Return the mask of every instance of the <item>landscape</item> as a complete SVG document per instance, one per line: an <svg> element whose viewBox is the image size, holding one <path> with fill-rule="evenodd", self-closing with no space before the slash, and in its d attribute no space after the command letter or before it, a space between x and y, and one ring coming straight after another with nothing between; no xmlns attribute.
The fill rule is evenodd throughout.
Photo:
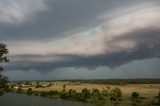
<svg viewBox="0 0 160 106"><path fill-rule="evenodd" d="M0 0L0 106L160 106L160 20L160 1L156 0L4 0Z"/></svg>
<svg viewBox="0 0 160 106"><path fill-rule="evenodd" d="M98 106L113 106L117 105L120 106L125 106L123 105L130 106L154 106L159 105L160 97L160 85L159 83L160 79L134 79L130 80L124 79L110 79L106 80L73 80L53 81L20 81L12 82L8 83L8 87L5 92L11 93L24 94L29 96L33 95L42 97L43 98L58 99L60 98L66 100L76 101L86 103L85 105L89 106L93 105Z"/></svg>

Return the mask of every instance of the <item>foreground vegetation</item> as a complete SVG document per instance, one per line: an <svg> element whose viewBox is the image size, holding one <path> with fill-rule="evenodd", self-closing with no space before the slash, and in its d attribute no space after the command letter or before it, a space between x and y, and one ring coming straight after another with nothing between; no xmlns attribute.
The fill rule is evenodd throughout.
<svg viewBox="0 0 160 106"><path fill-rule="evenodd" d="M9 60L6 56L8 53L8 49L7 49L5 44L0 43L0 95L1 95L5 92L8 87L7 82L8 84L8 80L6 76L1 75L1 73L3 70L2 64L3 64L9 61Z"/></svg>
<svg viewBox="0 0 160 106"><path fill-rule="evenodd" d="M24 83L18 83L17 85L13 84L10 84L10 92L21 93L27 94L29 95L33 95L45 97L54 98L59 98L73 100L77 101L88 102L93 104L96 106L122 106L156 106L160 105L160 91L159 93L160 88L160 84L142 84L118 85L97 84L85 84L77 82L67 82L43 83L35 83L37 84L33 86L31 82L26 82ZM130 89L132 88L133 90Z"/></svg>

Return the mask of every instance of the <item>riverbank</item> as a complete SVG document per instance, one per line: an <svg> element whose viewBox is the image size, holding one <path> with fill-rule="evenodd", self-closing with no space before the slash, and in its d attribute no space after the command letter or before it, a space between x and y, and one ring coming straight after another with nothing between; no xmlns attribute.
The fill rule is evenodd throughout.
<svg viewBox="0 0 160 106"><path fill-rule="evenodd" d="M115 85L95 84L82 84L70 85L67 83L61 83L61 84L46 86L47 87L40 86L36 86L24 87L20 86L19 88L15 89L16 88L11 88L10 91L11 92L23 94L39 96L50 98L60 98L62 99L75 101L88 102L96 105L99 104L117 104L124 105L136 104L140 104L141 106L146 105L154 105L159 103L160 101L159 96L160 98L160 94L158 94L160 89L160 85L158 84L139 84L119 85ZM138 96L134 96L134 93L137 93Z"/></svg>
<svg viewBox="0 0 160 106"><path fill-rule="evenodd" d="M87 103L80 102L67 100L62 99L58 98L60 99L54 99L46 98L38 96L30 95L29 96L25 94L9 93L7 93L2 96L0 96L0 106L93 106Z"/></svg>

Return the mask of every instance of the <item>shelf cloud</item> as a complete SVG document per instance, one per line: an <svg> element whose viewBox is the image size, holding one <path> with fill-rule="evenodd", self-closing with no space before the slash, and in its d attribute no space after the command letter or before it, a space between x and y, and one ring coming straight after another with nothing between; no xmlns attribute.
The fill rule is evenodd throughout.
<svg viewBox="0 0 160 106"><path fill-rule="evenodd" d="M100 67L108 67L111 69L118 68L132 62L137 61L155 58L160 59L160 20L159 22L160 14L160 2L156 0L149 1L143 0L139 1L139 0L130 1L126 0L99 0L101 1L93 0L82 1L76 0L33 0L20 0L22 1L14 0L0 0L0 40L7 44L10 51L9 57L11 61L5 67L6 70L19 70L24 71L35 70L41 72L48 72L70 67L79 68L84 68L90 70L95 70Z"/></svg>

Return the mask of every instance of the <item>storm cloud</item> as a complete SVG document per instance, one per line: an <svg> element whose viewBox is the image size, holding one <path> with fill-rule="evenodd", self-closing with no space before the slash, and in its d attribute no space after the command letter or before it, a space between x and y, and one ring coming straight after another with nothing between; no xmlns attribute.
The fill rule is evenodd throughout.
<svg viewBox="0 0 160 106"><path fill-rule="evenodd" d="M127 0L64 0L16 0L0 0L0 41L8 45L10 62L5 67L6 72L18 71L23 71L31 73L31 69L37 72L57 72L57 70L72 68L75 72L78 70L88 70L92 72L103 67L107 67L109 71L116 69L116 71L121 70L121 68L127 64L145 60L149 61L153 61L160 58L160 2L156 0L133 0L135 1ZM152 66L151 69L158 71L158 69ZM156 67L159 61L156 61Z"/></svg>
<svg viewBox="0 0 160 106"><path fill-rule="evenodd" d="M87 30L97 25L97 24L104 23L100 21L102 20L97 20L97 18L101 15L105 13L111 12L114 9L118 9L119 5L123 7L131 5L136 4L136 2L141 3L136 0L134 2L126 0L117 0L119 1L114 0L110 1L111 0L99 0L101 1L93 0L82 1L76 0L53 0L20 0L22 1L16 0L11 0L13 1L7 0L0 0L0 15L1 13L0 22L0 39L3 41L7 41L28 40L41 40L48 39L52 37L55 39L71 35L82 31Z"/></svg>
<svg viewBox="0 0 160 106"><path fill-rule="evenodd" d="M128 33L125 35L112 39L112 42L109 42L110 46L114 46L110 43L116 44L113 42L120 42L132 40L132 41L136 42L136 47L128 49L128 48L124 50L116 52L115 51L111 52L106 51L105 53L99 55L87 56L69 54L65 54L57 55L53 54L47 55L14 55L12 56L13 62L10 63L6 69L9 70L36 70L44 72L51 71L59 68L72 67L81 68L81 67L89 69L95 69L99 67L104 66L112 68L118 67L124 64L127 64L133 61L138 60L144 60L150 58L160 58L160 38L159 33L160 35L160 31L159 29L155 29L147 28L149 29L138 30L131 33ZM107 46L108 42L106 42Z"/></svg>

